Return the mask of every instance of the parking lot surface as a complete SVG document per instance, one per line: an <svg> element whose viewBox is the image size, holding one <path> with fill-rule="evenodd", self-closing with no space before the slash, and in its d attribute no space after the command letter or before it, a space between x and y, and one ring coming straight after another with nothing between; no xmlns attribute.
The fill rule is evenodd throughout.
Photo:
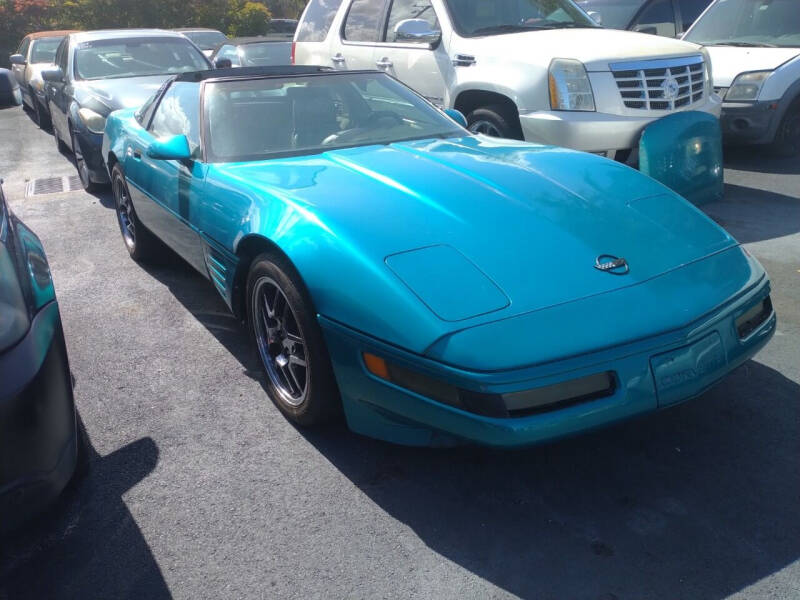
<svg viewBox="0 0 800 600"><path fill-rule="evenodd" d="M728 153L725 200L704 208L762 262L772 279L779 329L768 347L704 396L665 412L561 442L512 453L481 448L413 449L380 443L350 433L342 423L311 431L297 429L284 419L263 392L259 363L243 331L208 282L171 254L151 267L133 263L123 245L108 192L93 196L80 191L25 196L29 180L75 174L70 161L20 108L0 110L0 173L11 208L41 237L51 263L76 385L76 403L92 444L91 472L72 486L52 511L0 546L0 598L448 598L639 599L800 598L800 177L800 160L775 160L752 148Z"/></svg>

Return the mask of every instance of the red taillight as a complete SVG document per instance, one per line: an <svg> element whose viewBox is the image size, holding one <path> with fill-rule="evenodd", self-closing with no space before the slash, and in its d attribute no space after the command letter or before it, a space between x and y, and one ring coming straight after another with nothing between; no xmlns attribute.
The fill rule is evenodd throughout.
<svg viewBox="0 0 800 600"><path fill-rule="evenodd" d="M295 65L295 55L296 43L297 42L293 41L291 47L291 64Z"/></svg>

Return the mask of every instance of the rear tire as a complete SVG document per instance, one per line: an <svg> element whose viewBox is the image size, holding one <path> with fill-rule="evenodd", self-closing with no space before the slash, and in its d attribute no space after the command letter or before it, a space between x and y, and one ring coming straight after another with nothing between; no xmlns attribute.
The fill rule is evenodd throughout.
<svg viewBox="0 0 800 600"><path fill-rule="evenodd" d="M111 179L116 215L124 243L132 259L138 262L146 261L155 257L160 244L159 240L140 222L133 206L128 186L122 169L118 163L113 166Z"/></svg>
<svg viewBox="0 0 800 600"><path fill-rule="evenodd" d="M484 107L478 108L469 113L467 117L468 129L472 132L497 137L522 140L523 135L517 119L508 108L502 105L492 105Z"/></svg>
<svg viewBox="0 0 800 600"><path fill-rule="evenodd" d="M796 100L787 110L776 132L775 138L771 146L773 154L779 157L787 158L797 156L800 152L800 101Z"/></svg>
<svg viewBox="0 0 800 600"><path fill-rule="evenodd" d="M328 420L336 414L340 406L338 391L328 353L310 296L294 266L278 252L269 252L255 256L250 267L247 282L247 313L249 330L264 369L267 393L280 411L293 422L302 426L318 425Z"/></svg>

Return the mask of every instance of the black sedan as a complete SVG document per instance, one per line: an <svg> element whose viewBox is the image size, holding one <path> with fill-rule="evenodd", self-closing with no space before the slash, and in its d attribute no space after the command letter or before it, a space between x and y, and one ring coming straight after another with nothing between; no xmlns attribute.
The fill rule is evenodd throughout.
<svg viewBox="0 0 800 600"><path fill-rule="evenodd" d="M72 152L81 181L85 189L90 191L99 184L108 184L108 175L100 152L106 117L114 110L140 106L172 75L188 71L211 69L211 63L193 43L179 33L152 29L76 32L65 37L55 54L55 68L43 71L42 76L46 83L46 95L52 119L54 136L59 149Z"/></svg>
<svg viewBox="0 0 800 600"><path fill-rule="evenodd" d="M86 461L86 445L77 423L69 366L59 310L47 261L41 244L36 235L10 213L0 185L0 533L14 529L57 497L69 482L78 465Z"/></svg>

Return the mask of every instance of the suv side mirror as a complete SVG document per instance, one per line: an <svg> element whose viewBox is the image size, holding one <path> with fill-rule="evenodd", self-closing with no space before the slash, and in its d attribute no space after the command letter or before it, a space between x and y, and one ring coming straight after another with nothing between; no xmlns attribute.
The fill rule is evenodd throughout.
<svg viewBox="0 0 800 600"><path fill-rule="evenodd" d="M428 22L422 19L408 19L398 22L394 29L395 37L396 41L400 42L421 43L425 43L431 46L438 44L441 39L441 31L433 30Z"/></svg>
<svg viewBox="0 0 800 600"><path fill-rule="evenodd" d="M191 158L192 154L187 137L184 135L173 136L155 140L148 146L146 152L147 156L154 159L167 160L187 160Z"/></svg>
<svg viewBox="0 0 800 600"><path fill-rule="evenodd" d="M19 54L14 54L9 56L9 61L11 64L20 65L25 65L26 61L23 55Z"/></svg>
<svg viewBox="0 0 800 600"><path fill-rule="evenodd" d="M232 66L232 62L230 59L226 58L220 58L222 59L217 59L215 62L215 68L220 69L231 68Z"/></svg>
<svg viewBox="0 0 800 600"><path fill-rule="evenodd" d="M47 82L58 83L64 81L64 75L60 67L55 67L53 68L46 69L41 72L42 79Z"/></svg>

